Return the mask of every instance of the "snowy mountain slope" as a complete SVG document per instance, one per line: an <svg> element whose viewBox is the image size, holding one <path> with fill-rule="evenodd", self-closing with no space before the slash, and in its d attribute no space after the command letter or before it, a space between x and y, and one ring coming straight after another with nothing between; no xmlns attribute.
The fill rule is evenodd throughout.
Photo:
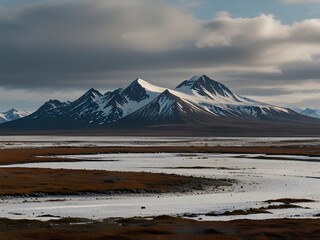
<svg viewBox="0 0 320 240"><path fill-rule="evenodd" d="M114 122L121 118L122 118L123 114L122 106L127 103L128 103L126 99L121 95L122 89L118 89L112 92L108 92L100 101L99 108L102 113L104 117L104 120L100 122L102 123L106 123L105 122L109 123Z"/></svg>
<svg viewBox="0 0 320 240"><path fill-rule="evenodd" d="M140 79L137 79L124 90L122 94L127 100L128 104L124 105L123 108L124 112L124 116L125 116L137 110L145 105L149 103L154 99L159 96L162 92L166 90L165 88L159 87L149 83L144 80Z"/></svg>
<svg viewBox="0 0 320 240"><path fill-rule="evenodd" d="M113 123L144 106L150 102L158 96L165 89L153 85L141 79L135 79L127 88L123 89L120 88L102 95L97 93L95 95L87 104L83 103L84 104L77 103L78 106L82 106L83 109L69 108L67 109L67 113L72 111L71 117L76 120L82 118L84 123L88 123L92 125L97 124L99 125L104 124Z"/></svg>
<svg viewBox="0 0 320 240"><path fill-rule="evenodd" d="M189 101L188 99L184 99L178 96L175 91L167 89L151 102L145 106L133 113L123 118L123 122L132 122L136 119L140 119L136 124L155 123L173 123L194 122L200 122L212 117L212 114L208 112L194 103Z"/></svg>
<svg viewBox="0 0 320 240"><path fill-rule="evenodd" d="M76 100L72 102L67 106L64 108L60 114L61 117L67 118L71 121L81 122L86 123L90 123L99 121L103 118L102 114L99 110L100 105L99 102L101 98L103 95L98 91L92 88L86 92L86 93Z"/></svg>
<svg viewBox="0 0 320 240"><path fill-rule="evenodd" d="M107 101L101 102L100 106L100 110L104 112L105 119L103 123L110 123L115 122L127 115L132 113L149 103L158 96L162 92L166 89L151 84L147 82L142 79L137 79L128 86L128 87L123 90L119 89L111 93Z"/></svg>
<svg viewBox="0 0 320 240"><path fill-rule="evenodd" d="M185 97L196 103L200 106L217 116L231 117L235 117L243 119L249 119L253 118L257 119L284 118L290 115L294 116L296 113L292 110L256 101L237 95L224 85L211 79L205 75L192 77L190 80L187 80L177 86L175 90L187 95Z"/></svg>
<svg viewBox="0 0 320 240"><path fill-rule="evenodd" d="M99 121L99 118L102 118L101 114L97 111L99 108L98 100L100 100L103 95L98 91L92 88L84 94L74 101L65 103L57 100L51 100L46 103L41 107L33 114L28 117L28 120L36 119L38 123L42 121L46 123L41 124L40 123L41 127L48 126L58 124L67 126L70 125L74 127L82 126L84 124L88 124L92 121Z"/></svg>
<svg viewBox="0 0 320 240"><path fill-rule="evenodd" d="M6 122L7 122L7 120L3 113L0 113L0 124Z"/></svg>
<svg viewBox="0 0 320 240"><path fill-rule="evenodd" d="M12 108L12 109L9 110L5 112L0 112L0 123L5 123L3 122L12 121L21 118L25 117L31 114L31 112L23 111Z"/></svg>

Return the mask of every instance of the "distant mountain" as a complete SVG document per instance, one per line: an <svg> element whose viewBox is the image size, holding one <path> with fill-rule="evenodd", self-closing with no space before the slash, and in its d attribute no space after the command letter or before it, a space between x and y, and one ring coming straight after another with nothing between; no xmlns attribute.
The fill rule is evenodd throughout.
<svg viewBox="0 0 320 240"><path fill-rule="evenodd" d="M5 112L0 112L0 123L2 123L15 120L29 115L31 113L26 111L17 110L13 108Z"/></svg>
<svg viewBox="0 0 320 240"><path fill-rule="evenodd" d="M69 104L66 102L61 102L58 100L50 100L46 102L40 107L40 108L33 113L31 118L35 119L36 118L40 117L40 118L46 115L46 113L50 111L51 110L58 109L66 106Z"/></svg>
<svg viewBox="0 0 320 240"><path fill-rule="evenodd" d="M314 109L308 108L304 109L298 108L294 108L294 109L296 112L301 114L307 116L315 118L320 118L320 109Z"/></svg>
<svg viewBox="0 0 320 240"><path fill-rule="evenodd" d="M241 125L241 129L251 129L255 126L270 126L274 124L282 124L279 129L294 125L303 128L314 124L320 127L320 121L315 121L311 118L302 115L290 109L259 102L236 94L224 85L203 74L184 81L174 89L168 89L156 86L138 78L125 88L120 88L103 94L92 88L73 102L61 102L57 100L51 100L42 105L37 111L26 117L5 124L1 124L0 129L21 131L50 130L65 130L94 129L98 130L109 129L108 131L116 129L143 128L151 126L186 125L194 127L212 129L211 131L221 131L224 127L229 131Z"/></svg>

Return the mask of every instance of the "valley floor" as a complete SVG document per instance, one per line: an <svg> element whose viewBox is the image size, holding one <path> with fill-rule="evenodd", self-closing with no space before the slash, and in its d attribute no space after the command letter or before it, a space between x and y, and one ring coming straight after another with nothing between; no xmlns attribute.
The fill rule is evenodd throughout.
<svg viewBox="0 0 320 240"><path fill-rule="evenodd" d="M255 139L246 139L242 142L245 146L234 146L237 139L221 139L214 141L179 139L160 140L161 144L147 141L143 144L139 143L134 146L121 141L125 146L103 144L103 141L73 141L50 142L32 141L2 141L0 145L0 218L0 236L6 239L48 239L48 235L54 239L156 239L256 239L320 239L320 192L318 187L320 179L320 150L319 139Z"/></svg>

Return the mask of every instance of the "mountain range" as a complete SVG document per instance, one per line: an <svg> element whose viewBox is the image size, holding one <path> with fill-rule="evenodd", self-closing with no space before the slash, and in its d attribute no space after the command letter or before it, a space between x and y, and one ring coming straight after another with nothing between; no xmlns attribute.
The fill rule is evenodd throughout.
<svg viewBox="0 0 320 240"><path fill-rule="evenodd" d="M320 118L320 109L315 109L307 108L303 109L299 108L293 108L294 111L303 115L315 118Z"/></svg>
<svg viewBox="0 0 320 240"><path fill-rule="evenodd" d="M184 81L175 88L171 89L156 86L141 79L137 79L124 89L120 88L103 94L92 88L73 102L62 102L58 100L50 100L41 106L38 110L26 117L0 125L0 130L19 131L36 131L91 130L113 132L118 132L132 130L142 132L147 129L153 131L175 131L180 128L180 132L224 133L259 132L263 129L277 131L287 129L307 134L320 130L320 120L305 116L290 109L256 101L239 95L233 92L229 88L203 74ZM310 126L314 128L312 132Z"/></svg>

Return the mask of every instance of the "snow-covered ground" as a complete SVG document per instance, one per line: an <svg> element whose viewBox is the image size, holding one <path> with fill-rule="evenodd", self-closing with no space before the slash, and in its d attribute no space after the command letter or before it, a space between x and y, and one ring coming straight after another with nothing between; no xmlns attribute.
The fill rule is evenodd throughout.
<svg viewBox="0 0 320 240"><path fill-rule="evenodd" d="M167 214L171 215L189 213L196 213L203 214L213 211L221 213L228 210L255 208L269 205L262 201L281 198L301 198L314 199L314 203L297 204L310 209L304 208L269 210L274 214L260 214L244 216L230 216L208 217L201 215L199 217L206 220L225 220L246 218L255 219L294 217L299 218L308 218L320 213L320 192L319 188L320 174L320 158L314 158L291 156L294 161L288 160L264 160L254 158L262 155L210 154L182 154L160 153L158 154L112 154L78 155L72 157L81 160L77 162L41 163L11 165L9 167L25 167L110 170L125 171L140 171L171 173L193 176L204 176L210 178L226 178L237 179L239 182L232 191L226 191L218 193L204 192L206 193L145 195L109 196L54 197L46 198L15 198L2 200L0 204L1 208L0 216L11 218L46 219L37 216L47 214L63 217L69 216L74 217L81 217L98 219L102 218L115 217L149 216Z"/></svg>
<svg viewBox="0 0 320 240"><path fill-rule="evenodd" d="M0 136L0 149L9 148L20 148L53 147L91 147L98 146L96 147L111 146L278 146L301 145L316 145L320 146L320 138L312 137L287 138L277 137L256 138L256 137L191 137L135 137L137 136L129 137L95 136Z"/></svg>

